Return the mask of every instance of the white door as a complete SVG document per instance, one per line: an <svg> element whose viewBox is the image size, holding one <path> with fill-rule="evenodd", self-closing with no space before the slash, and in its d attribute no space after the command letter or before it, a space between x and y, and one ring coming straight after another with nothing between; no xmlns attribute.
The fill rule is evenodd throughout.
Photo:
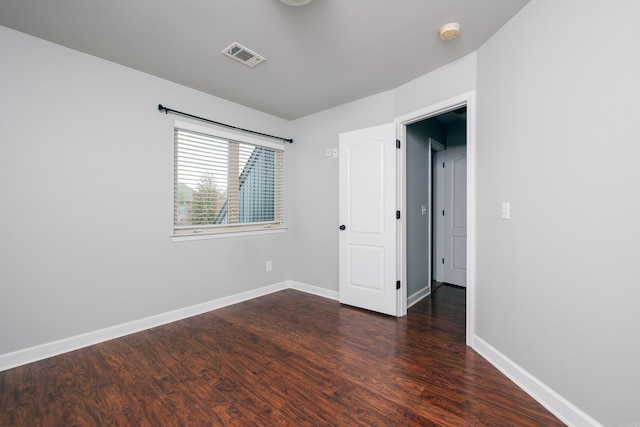
<svg viewBox="0 0 640 427"><path fill-rule="evenodd" d="M466 286L467 261L466 257L467 237L466 215L467 209L467 167L466 146L454 146L441 152L445 166L444 173L444 246L443 281L449 283L461 286Z"/></svg>
<svg viewBox="0 0 640 427"><path fill-rule="evenodd" d="M394 123L340 134L339 140L339 299L341 303L395 316L397 312L397 296L396 283L398 279L397 270L396 236L397 232L396 205L396 175L397 163L396 132Z"/></svg>

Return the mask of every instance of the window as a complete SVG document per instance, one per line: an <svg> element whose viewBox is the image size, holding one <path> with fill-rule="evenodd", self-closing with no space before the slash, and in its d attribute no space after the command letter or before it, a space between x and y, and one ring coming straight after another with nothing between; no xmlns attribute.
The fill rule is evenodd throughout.
<svg viewBox="0 0 640 427"><path fill-rule="evenodd" d="M178 236L283 229L283 169L284 145L183 122L175 122L174 163L174 235Z"/></svg>

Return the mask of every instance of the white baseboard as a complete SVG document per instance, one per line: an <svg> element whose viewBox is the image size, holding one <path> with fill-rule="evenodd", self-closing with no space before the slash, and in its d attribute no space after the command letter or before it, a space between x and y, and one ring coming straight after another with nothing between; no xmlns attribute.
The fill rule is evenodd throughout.
<svg viewBox="0 0 640 427"><path fill-rule="evenodd" d="M472 347L482 356L528 394L563 422L569 426L580 427L602 427L602 425L581 410L556 392L480 338L474 334Z"/></svg>
<svg viewBox="0 0 640 427"><path fill-rule="evenodd" d="M187 307L169 312L44 344L6 354L0 355L0 371L2 371L33 362L134 333L173 322L286 289L294 289L338 301L338 292L295 281L285 281L276 284ZM599 423L494 348L475 334L472 347L481 355L510 379L561 420L570 426L581 427L603 427ZM429 294L428 288L411 295L407 306L412 305Z"/></svg>
<svg viewBox="0 0 640 427"><path fill-rule="evenodd" d="M315 295L327 298L334 300L339 300L339 295L337 291L331 291L326 289L311 285L299 282L289 281L289 288L301 291Z"/></svg>
<svg viewBox="0 0 640 427"><path fill-rule="evenodd" d="M262 296L292 287L289 281L280 283L214 300L126 323L55 341L5 354L0 355L0 371L5 370L47 358L120 337L204 313L227 306Z"/></svg>
<svg viewBox="0 0 640 427"><path fill-rule="evenodd" d="M424 298L430 295L431 293L431 286L427 284L424 288L407 297L407 308L410 308Z"/></svg>

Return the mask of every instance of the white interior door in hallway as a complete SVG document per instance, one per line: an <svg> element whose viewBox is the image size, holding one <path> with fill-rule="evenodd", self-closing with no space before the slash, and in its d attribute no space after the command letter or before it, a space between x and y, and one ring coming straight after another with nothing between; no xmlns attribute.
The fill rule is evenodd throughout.
<svg viewBox="0 0 640 427"><path fill-rule="evenodd" d="M466 146L454 146L435 154L435 163L440 173L437 190L441 196L435 200L440 200L442 205L436 207L436 217L440 219L440 224L436 227L443 232L436 233L436 245L441 249L434 263L440 271L436 273L436 280L460 286L467 286L467 161Z"/></svg>

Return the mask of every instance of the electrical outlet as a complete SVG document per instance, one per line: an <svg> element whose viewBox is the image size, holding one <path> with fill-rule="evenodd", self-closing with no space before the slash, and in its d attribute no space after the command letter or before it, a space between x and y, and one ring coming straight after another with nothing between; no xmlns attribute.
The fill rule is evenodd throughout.
<svg viewBox="0 0 640 427"><path fill-rule="evenodd" d="M271 272L272 270L272 261L267 261L266 264L266 272Z"/></svg>

